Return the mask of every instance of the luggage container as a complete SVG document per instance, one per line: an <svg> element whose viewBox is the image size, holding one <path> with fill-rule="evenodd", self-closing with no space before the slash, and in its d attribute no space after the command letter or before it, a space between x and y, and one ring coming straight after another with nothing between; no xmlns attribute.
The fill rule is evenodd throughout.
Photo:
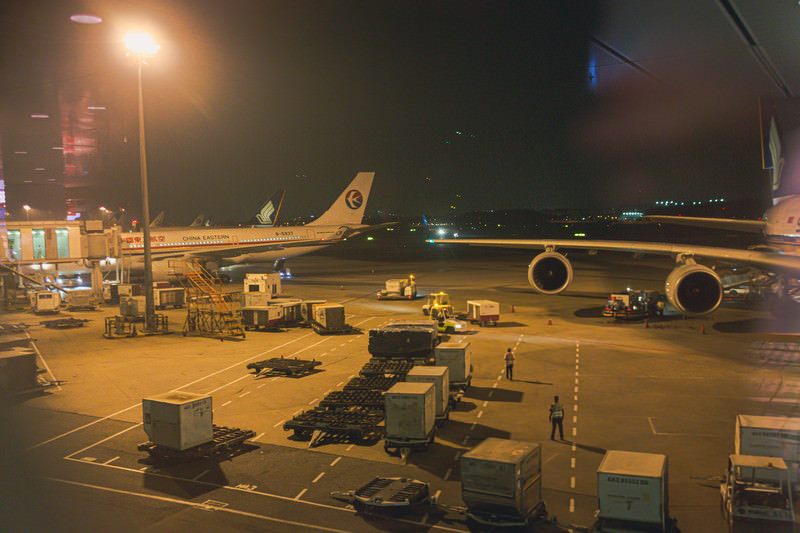
<svg viewBox="0 0 800 533"><path fill-rule="evenodd" d="M434 439L435 427L435 392L433 383L416 383L400 382L392 386L384 395L386 426L384 442L384 449L389 453L393 449L400 454L404 462L412 450L426 450Z"/></svg>
<svg viewBox="0 0 800 533"><path fill-rule="evenodd" d="M482 524L500 526L526 525L545 512L545 506L542 497L541 447L538 443L497 438L492 437L484 440L474 448L461 456L460 464L462 491L462 498L467 507L467 513L470 518Z"/></svg>
<svg viewBox="0 0 800 533"><path fill-rule="evenodd" d="M121 298L120 303L120 313L123 317L130 318L143 318L145 313L145 307L146 305L145 296L130 296L128 297Z"/></svg>
<svg viewBox="0 0 800 533"><path fill-rule="evenodd" d="M438 344L435 349L435 366L447 366L449 370L449 379L451 388L458 388L465 389L471 384L471 346L469 342L458 343L452 342Z"/></svg>
<svg viewBox="0 0 800 533"><path fill-rule="evenodd" d="M423 358L428 359L432 357L434 348L438 340L438 334L434 323L426 321L422 323L395 323L379 328L369 330L368 350L370 354L376 357L403 358Z"/></svg>
<svg viewBox="0 0 800 533"><path fill-rule="evenodd" d="M467 302L468 308L467 317L470 322L478 322L482 326L491 323L496 326L499 319L499 303L487 300L472 300Z"/></svg>
<svg viewBox="0 0 800 533"><path fill-rule="evenodd" d="M320 304L314 307L314 321L312 325L315 332L322 334L346 332L352 330L345 322L345 310L343 305L339 304Z"/></svg>
<svg viewBox="0 0 800 533"><path fill-rule="evenodd" d="M327 300L301 300L301 316L303 321L309 323L313 322L314 318L314 308L318 305L327 303Z"/></svg>
<svg viewBox="0 0 800 533"><path fill-rule="evenodd" d="M736 419L735 440L735 454L770 457L779 457L784 460L789 471L790 479L795 486L796 491L800 485L800 418L768 416L738 415Z"/></svg>
<svg viewBox="0 0 800 533"><path fill-rule="evenodd" d="M599 506L597 529L602 532L649 531L667 532L672 530L672 524L668 512L668 461L666 455L610 450L605 455L597 471L598 502Z"/></svg>
<svg viewBox="0 0 800 533"><path fill-rule="evenodd" d="M242 292L240 299L242 308L257 307L262 307L270 305L272 298L270 294L259 292Z"/></svg>
<svg viewBox="0 0 800 533"><path fill-rule="evenodd" d="M449 417L450 404L449 397L449 368L445 366L413 366L406 376L406 382L415 383L434 383L435 413L436 419L441 422Z"/></svg>
<svg viewBox="0 0 800 533"><path fill-rule="evenodd" d="M242 325L246 330L257 329L264 327L273 327L284 323L284 316L282 306L265 306L253 307L242 309Z"/></svg>
<svg viewBox="0 0 800 533"><path fill-rule="evenodd" d="M167 307L180 308L185 306L185 289L180 287L168 287L164 288L153 288L155 308L158 309L163 309Z"/></svg>
<svg viewBox="0 0 800 533"><path fill-rule="evenodd" d="M301 312L301 308L302 300L295 298L275 298L271 300L270 305L282 308L284 324L289 325L295 325L304 321Z"/></svg>
<svg viewBox="0 0 800 533"><path fill-rule="evenodd" d="M30 294L31 307L34 313L38 314L51 313L58 313L61 303L61 298L59 292L42 291L38 291Z"/></svg>
<svg viewBox="0 0 800 533"><path fill-rule="evenodd" d="M82 309L94 309L95 306L92 300L92 293L91 289L76 289L68 292L66 298L67 307L69 310Z"/></svg>
<svg viewBox="0 0 800 533"><path fill-rule="evenodd" d="M275 272L273 273L246 273L243 284L243 293L263 293L273 297L277 296L281 294L281 280L280 273Z"/></svg>
<svg viewBox="0 0 800 533"><path fill-rule="evenodd" d="M415 277L412 275L404 279L390 279L385 282L385 289L383 289L377 293L377 299L415 299L417 295L417 287Z"/></svg>
<svg viewBox="0 0 800 533"><path fill-rule="evenodd" d="M153 444L175 450L183 450L210 442L213 438L213 423L212 396L185 392L175 391L146 398L142 400L144 429Z"/></svg>

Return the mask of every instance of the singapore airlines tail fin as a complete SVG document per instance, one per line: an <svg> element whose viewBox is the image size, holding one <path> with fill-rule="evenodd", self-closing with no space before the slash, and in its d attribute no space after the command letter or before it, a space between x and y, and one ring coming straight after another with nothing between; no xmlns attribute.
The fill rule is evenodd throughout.
<svg viewBox="0 0 800 533"><path fill-rule="evenodd" d="M280 189L264 204L261 207L255 217L255 225L275 226L274 225L279 212L285 195L285 189Z"/></svg>
<svg viewBox="0 0 800 533"><path fill-rule="evenodd" d="M333 225L357 225L361 224L375 172L359 172L354 179L328 210L317 219L309 223L310 226Z"/></svg>

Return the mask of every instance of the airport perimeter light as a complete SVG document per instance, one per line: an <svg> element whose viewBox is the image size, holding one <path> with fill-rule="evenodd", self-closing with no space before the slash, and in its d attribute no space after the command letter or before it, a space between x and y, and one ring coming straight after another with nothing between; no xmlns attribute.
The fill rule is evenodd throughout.
<svg viewBox="0 0 800 533"><path fill-rule="evenodd" d="M152 261L149 225L149 208L145 140L142 79L142 68L146 59L155 55L160 48L147 33L132 33L127 35L125 41L128 52L136 59L138 78L138 111L139 133L140 170L143 210L142 217L144 221L143 227L145 311L145 329L151 331L156 329L153 284Z"/></svg>
<svg viewBox="0 0 800 533"><path fill-rule="evenodd" d="M22 206L26 213L26 221L29 221L29 213L31 209L31 208L29 205L25 204Z"/></svg>

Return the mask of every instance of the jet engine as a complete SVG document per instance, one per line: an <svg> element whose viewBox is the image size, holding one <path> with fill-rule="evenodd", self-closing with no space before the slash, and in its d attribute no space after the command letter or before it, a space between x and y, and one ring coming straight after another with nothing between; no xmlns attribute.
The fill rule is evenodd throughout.
<svg viewBox="0 0 800 533"><path fill-rule="evenodd" d="M677 267L667 277L665 288L666 297L675 308L684 314L690 316L701 316L711 313L720 305L723 295L722 281L715 271L706 266L691 262Z"/></svg>
<svg viewBox="0 0 800 533"><path fill-rule="evenodd" d="M569 260L563 255L557 252L551 251L546 251L536 256L529 265L528 272L529 284L539 292L545 294L558 294L568 287L572 280L573 276L573 269Z"/></svg>

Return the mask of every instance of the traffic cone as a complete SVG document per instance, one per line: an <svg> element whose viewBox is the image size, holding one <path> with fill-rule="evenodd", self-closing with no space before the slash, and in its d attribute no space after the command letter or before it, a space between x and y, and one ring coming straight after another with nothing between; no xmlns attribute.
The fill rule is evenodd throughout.
<svg viewBox="0 0 800 533"><path fill-rule="evenodd" d="M511 312L513 313L515 312L515 308L513 304L511 306Z"/></svg>
<svg viewBox="0 0 800 533"><path fill-rule="evenodd" d="M645 323L645 327L648 328L649 328L649 323L647 319L646 319Z"/></svg>
<svg viewBox="0 0 800 533"><path fill-rule="evenodd" d="M704 324L701 324L701 326L700 333L703 334L705 333Z"/></svg>
<svg viewBox="0 0 800 533"><path fill-rule="evenodd" d="M551 326L552 324L552 320L550 319L548 319L548 326Z"/></svg>

